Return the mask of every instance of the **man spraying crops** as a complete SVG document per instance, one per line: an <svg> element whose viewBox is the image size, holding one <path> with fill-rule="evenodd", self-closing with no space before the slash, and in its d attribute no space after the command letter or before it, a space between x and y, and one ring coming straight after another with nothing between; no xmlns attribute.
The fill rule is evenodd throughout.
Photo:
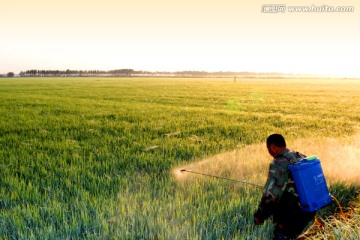
<svg viewBox="0 0 360 240"><path fill-rule="evenodd" d="M289 164L296 162L300 159L305 157L302 153L292 151L286 147L286 143L284 137L279 134L272 134L267 139L267 148L270 155L275 159L271 162L268 177L258 209L254 215L254 223L257 225L261 224L271 216L273 216L273 220L276 224L274 231L274 239L294 239L302 233L310 222L314 219L316 212L303 212L300 207L298 193L296 189L294 181L289 169Z"/></svg>

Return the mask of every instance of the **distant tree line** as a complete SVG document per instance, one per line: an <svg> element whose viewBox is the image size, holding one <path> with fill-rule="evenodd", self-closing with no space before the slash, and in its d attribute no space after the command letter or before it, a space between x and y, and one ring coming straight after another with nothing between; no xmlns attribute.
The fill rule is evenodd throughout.
<svg viewBox="0 0 360 240"><path fill-rule="evenodd" d="M71 69L63 70L36 70L35 69L31 70L21 71L19 75L22 77L75 77L75 76L79 77L100 76L130 76L136 74L145 74L148 72L142 71L136 71L132 69L122 69L106 71L98 70L69 70Z"/></svg>
<svg viewBox="0 0 360 240"><path fill-rule="evenodd" d="M5 77L11 78L15 76L15 73L13 72L9 72L6 74L0 74L0 78Z"/></svg>
<svg viewBox="0 0 360 240"><path fill-rule="evenodd" d="M39 70L33 69L31 70L21 71L19 75L22 77L80 77L103 76L162 76L160 75L169 76L208 76L209 73L202 71L186 71L172 72L160 71L162 72L139 71L131 69L119 69L106 71L100 70L69 70L71 69L63 70Z"/></svg>
<svg viewBox="0 0 360 240"><path fill-rule="evenodd" d="M176 71L178 72L158 71L154 72L148 71L141 71L130 69L119 69L106 71L100 70L69 70L71 69L63 70L36 70L34 69L32 70L21 71L19 75L21 77L117 77L146 76L183 77L256 77L284 77L288 76L281 73L267 73L245 72L223 72L221 71L217 72L195 71Z"/></svg>

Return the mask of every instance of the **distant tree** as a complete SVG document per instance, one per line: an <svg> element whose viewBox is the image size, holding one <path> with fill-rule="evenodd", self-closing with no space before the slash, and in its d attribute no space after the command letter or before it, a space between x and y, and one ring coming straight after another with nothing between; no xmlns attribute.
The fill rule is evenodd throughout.
<svg viewBox="0 0 360 240"><path fill-rule="evenodd" d="M7 77L11 77L11 78L15 76L16 75L12 72L8 72L7 75Z"/></svg>

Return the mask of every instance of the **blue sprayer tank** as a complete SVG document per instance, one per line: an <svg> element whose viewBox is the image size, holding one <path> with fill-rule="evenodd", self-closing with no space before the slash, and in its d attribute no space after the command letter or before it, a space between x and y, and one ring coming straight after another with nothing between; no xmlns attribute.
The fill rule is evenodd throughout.
<svg viewBox="0 0 360 240"><path fill-rule="evenodd" d="M327 186L326 182L319 159L315 156L302 159L294 164L290 164L289 167L293 177L300 199L301 209L306 212L312 212L318 210L323 207L331 203L332 199Z"/></svg>

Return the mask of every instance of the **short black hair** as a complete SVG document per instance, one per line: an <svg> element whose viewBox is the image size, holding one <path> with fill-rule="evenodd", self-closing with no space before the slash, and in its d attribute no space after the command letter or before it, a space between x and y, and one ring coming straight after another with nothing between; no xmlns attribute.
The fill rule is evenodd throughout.
<svg viewBox="0 0 360 240"><path fill-rule="evenodd" d="M286 147L286 143L284 137L280 134L273 134L269 136L268 137L266 142L267 146L271 146L269 145L273 144L278 147Z"/></svg>

